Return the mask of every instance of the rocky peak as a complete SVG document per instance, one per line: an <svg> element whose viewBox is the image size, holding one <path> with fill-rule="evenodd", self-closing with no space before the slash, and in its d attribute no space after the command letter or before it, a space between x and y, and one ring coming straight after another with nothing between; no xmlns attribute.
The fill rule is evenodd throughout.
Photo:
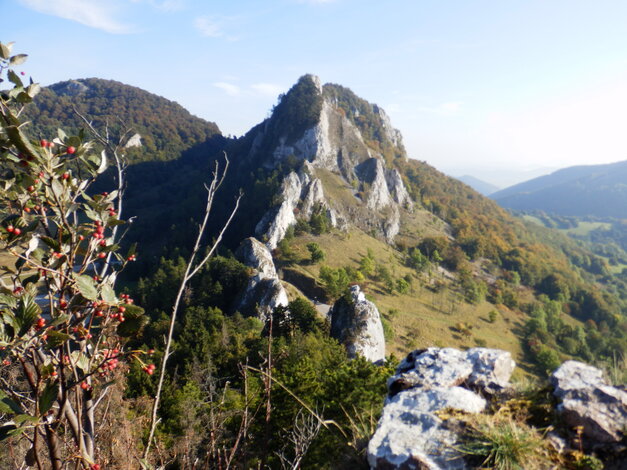
<svg viewBox="0 0 627 470"><path fill-rule="evenodd" d="M274 248L290 226L296 223L296 216L292 212L304 202L302 198L307 194L315 194L317 202L332 210L333 216L371 232L373 228L387 241L392 242L400 229L400 210L412 210L413 204L399 172L392 166L394 158L405 157L400 133L391 126L389 118L381 108L357 97L353 92L337 85L320 85L320 80L312 75L305 75L281 98L270 119L255 129L257 133L252 139L247 159L269 169L274 169L286 162L300 161L315 182L316 171L328 171L340 176L346 185L355 188L354 206L364 206L363 211L366 215L342 208L324 196L325 188L320 181L313 183L313 193L307 189L310 182L301 179L300 184L295 180L300 174L297 170L285 176L281 207L272 208L257 226L256 235L267 240L269 248ZM294 197L300 190L300 199Z"/></svg>
<svg viewBox="0 0 627 470"><path fill-rule="evenodd" d="M385 357L385 341L382 324L379 312L375 304L366 299L359 286L354 285L346 296L342 297L334 304L330 313L331 319L331 336L335 338L346 347L349 357L353 358L360 355L373 362L383 361Z"/></svg>

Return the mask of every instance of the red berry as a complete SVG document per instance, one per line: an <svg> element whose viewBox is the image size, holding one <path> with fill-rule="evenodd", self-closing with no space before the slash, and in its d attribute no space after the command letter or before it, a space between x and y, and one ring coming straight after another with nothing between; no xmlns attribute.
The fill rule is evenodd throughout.
<svg viewBox="0 0 627 470"><path fill-rule="evenodd" d="M102 239L99 243L100 246L105 247L106 245L106 240Z"/></svg>
<svg viewBox="0 0 627 470"><path fill-rule="evenodd" d="M66 152L68 154L74 154L76 152L76 148L72 146L68 146L70 147L67 147Z"/></svg>
<svg viewBox="0 0 627 470"><path fill-rule="evenodd" d="M127 310L126 309L124 306L120 306L119 308L118 306L118 311L122 313L123 313Z"/></svg>
<svg viewBox="0 0 627 470"><path fill-rule="evenodd" d="M30 213L31 211L32 210L28 207L25 207L24 210L26 213Z"/></svg>
<svg viewBox="0 0 627 470"><path fill-rule="evenodd" d="M48 145L48 141L44 139L43 138L40 142L41 147L46 148Z"/></svg>
<svg viewBox="0 0 627 470"><path fill-rule="evenodd" d="M90 468L90 470L101 470L101 466L98 464L92 464Z"/></svg>
<svg viewBox="0 0 627 470"><path fill-rule="evenodd" d="M80 385L80 387L84 390L88 390L89 388L89 384L88 386L87 382L83 381Z"/></svg>
<svg viewBox="0 0 627 470"><path fill-rule="evenodd" d="M14 235L19 236L21 234L21 230L18 228L14 228L13 233Z"/></svg>
<svg viewBox="0 0 627 470"><path fill-rule="evenodd" d="M11 364L10 360L6 359L4 360L3 360L2 364L5 366L9 366Z"/></svg>
<svg viewBox="0 0 627 470"><path fill-rule="evenodd" d="M81 241L83 241L85 237L83 235L79 235L78 239Z"/></svg>
<svg viewBox="0 0 627 470"><path fill-rule="evenodd" d="M7 232L12 233L14 233L15 229L16 228L12 225L9 225L7 228Z"/></svg>
<svg viewBox="0 0 627 470"><path fill-rule="evenodd" d="M70 175L68 172L64 172L62 175L62 179L66 180L69 179Z"/></svg>
<svg viewBox="0 0 627 470"><path fill-rule="evenodd" d="M98 258L103 259L106 257L106 253L102 252L97 254Z"/></svg>
<svg viewBox="0 0 627 470"><path fill-rule="evenodd" d="M35 190L35 187L32 185L31 185L27 187L27 191L32 192L36 191Z"/></svg>

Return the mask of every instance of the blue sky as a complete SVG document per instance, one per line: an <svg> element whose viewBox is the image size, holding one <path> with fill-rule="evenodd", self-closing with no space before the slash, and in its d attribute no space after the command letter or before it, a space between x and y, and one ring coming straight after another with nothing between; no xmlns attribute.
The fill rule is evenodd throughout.
<svg viewBox="0 0 627 470"><path fill-rule="evenodd" d="M325 82L339 83L383 107L403 134L409 154L452 174L468 173L494 181L507 170L523 175L524 170L627 160L627 1L539 0L256 0L0 0L3 42L16 41L16 49L31 55L23 69L44 85L72 78L97 77L119 80L179 102L196 115L216 122L225 133L240 135L267 116L279 93L287 90L303 73L315 73Z"/></svg>

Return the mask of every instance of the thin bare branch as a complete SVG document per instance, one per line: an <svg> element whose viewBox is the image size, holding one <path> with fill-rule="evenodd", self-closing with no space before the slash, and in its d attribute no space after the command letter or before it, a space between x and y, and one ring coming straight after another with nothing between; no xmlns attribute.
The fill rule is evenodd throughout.
<svg viewBox="0 0 627 470"><path fill-rule="evenodd" d="M194 267L196 257L201 247L202 239L205 233L215 194L225 179L229 163L227 157L224 170L220 174L218 161L216 162L211 183L208 188L207 201L204 217L199 229L192 253L189 258L172 310L164 354L161 364L158 383L152 409L150 430L148 440L142 457L146 459L149 453L158 421L157 417L164 380L166 372L166 366L170 353L176 319L181 301L189 280L204 266L216 249L222 238L224 233L230 224L239 206L241 195L237 198L234 208L216 240L213 244L208 254Z"/></svg>

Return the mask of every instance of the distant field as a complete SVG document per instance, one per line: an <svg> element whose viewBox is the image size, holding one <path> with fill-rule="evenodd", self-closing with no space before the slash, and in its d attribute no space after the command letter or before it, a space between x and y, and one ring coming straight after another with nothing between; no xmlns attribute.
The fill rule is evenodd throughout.
<svg viewBox="0 0 627 470"><path fill-rule="evenodd" d="M525 220L536 224L541 226L545 226L543 222L537 217L530 215L529 215L526 214L521 217Z"/></svg>
<svg viewBox="0 0 627 470"><path fill-rule="evenodd" d="M609 230L613 224L605 222L595 222L579 221L578 226L574 228L564 229L559 230L566 233L575 235L582 236L588 235L591 231L599 229Z"/></svg>
<svg viewBox="0 0 627 470"><path fill-rule="evenodd" d="M584 236L588 235L591 231L599 229L603 229L608 230L611 228L612 224L608 222L599 222L579 221L577 227L565 229L563 229L556 227L555 228L561 232L578 236ZM521 218L529 222L542 226L546 226L542 220L538 217L529 214L521 215Z"/></svg>

